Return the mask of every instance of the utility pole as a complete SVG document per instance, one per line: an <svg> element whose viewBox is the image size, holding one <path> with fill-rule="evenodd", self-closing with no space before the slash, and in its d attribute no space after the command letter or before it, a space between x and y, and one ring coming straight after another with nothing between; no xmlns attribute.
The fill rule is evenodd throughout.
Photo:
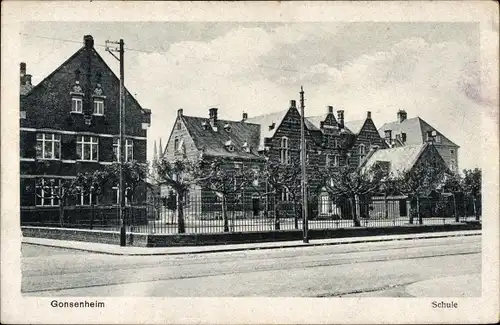
<svg viewBox="0 0 500 325"><path fill-rule="evenodd" d="M301 124L301 168L302 180L301 184L302 200L302 206L303 228L303 243L309 243L308 234L308 225L307 186L306 163L306 158L307 156L306 151L305 128L305 118L304 111L305 107L304 102L304 93L302 85L301 88L300 94Z"/></svg>
<svg viewBox="0 0 500 325"><path fill-rule="evenodd" d="M125 155L124 135L125 121L125 100L124 77L124 42L121 38L119 42L106 41L106 50L118 60L120 64L120 78L119 101L119 177L119 206L120 228L120 246L126 246L126 237L125 218L124 214L125 210L125 189L123 175L123 166ZM120 48L109 48L108 44L118 44ZM119 52L119 58L113 53L114 52Z"/></svg>

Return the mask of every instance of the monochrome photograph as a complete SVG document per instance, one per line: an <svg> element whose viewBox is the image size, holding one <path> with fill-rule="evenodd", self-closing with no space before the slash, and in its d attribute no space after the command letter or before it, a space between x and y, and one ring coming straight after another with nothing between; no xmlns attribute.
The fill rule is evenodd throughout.
<svg viewBox="0 0 500 325"><path fill-rule="evenodd" d="M1 62L9 67L10 95L2 100L2 121L8 113L9 125L2 123L2 136L12 149L2 149L2 174L10 173L2 182L2 204L2 224L12 231L18 270L10 286L19 300L38 304L34 314L68 315L64 322L72 322L70 312L91 315L115 313L119 304L131 303L136 312L143 301L149 301L148 314L167 305L159 316L145 316L139 321L192 323L205 321L217 323L281 323L389 321L383 313L384 298L407 307L395 308L398 323L429 320L458 321L493 292L494 298L482 305L488 311L475 318L469 313L466 323L498 317L498 203L498 100L498 60L494 55L498 48L498 22L485 5L476 19L392 19L324 19L318 6L308 2L276 6L267 20L254 15L267 4L245 3L252 9L250 17L224 19L214 6L208 6L215 16L201 16L193 3L192 19L186 18L181 4L151 3L136 10L149 12L153 7L173 11L162 17L134 19L134 6L105 3L79 5L86 20L20 18L14 31L16 50ZM327 303L339 310L377 310L373 319L329 314ZM325 312L310 318L288 303L289 299L302 299ZM248 316L257 302L285 317ZM118 8L112 20L92 16L92 10ZM407 315L401 310L417 303L425 310ZM318 14L317 19L301 19L300 9ZM16 324L22 315L9 309L9 320ZM177 304L186 310L179 319L175 309ZM227 13L243 9L227 3ZM342 3L322 3L328 11ZM489 239L497 242L492 248L485 246ZM370 308L356 302L373 301ZM118 19L126 11L132 19ZM29 321L43 323L41 315ZM249 308L239 315L234 309ZM95 323L109 318L91 318Z"/></svg>

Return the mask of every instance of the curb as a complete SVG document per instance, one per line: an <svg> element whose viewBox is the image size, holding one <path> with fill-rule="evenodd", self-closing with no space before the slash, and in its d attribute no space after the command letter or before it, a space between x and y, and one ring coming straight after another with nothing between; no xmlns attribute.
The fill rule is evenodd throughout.
<svg viewBox="0 0 500 325"><path fill-rule="evenodd" d="M172 255L206 254L211 253L235 252L242 251L265 250L276 249L295 248L304 247L331 246L349 244L354 244L382 242L399 241L426 239L430 239L458 237L478 236L482 233L460 233L462 234L436 235L427 235L415 237L389 238L366 239L346 240L347 241L320 243L306 243L290 244L286 245L277 243L271 246L253 247L242 247L226 248L191 251L169 252L136 253L128 252L115 252L108 250L104 250L66 246L47 243L35 243L27 242L23 239L22 243L31 245L66 249L96 253L109 255L128 256L149 256Z"/></svg>

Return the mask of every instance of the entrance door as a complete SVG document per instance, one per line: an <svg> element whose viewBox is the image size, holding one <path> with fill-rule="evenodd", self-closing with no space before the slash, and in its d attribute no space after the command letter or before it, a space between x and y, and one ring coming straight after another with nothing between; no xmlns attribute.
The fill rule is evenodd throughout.
<svg viewBox="0 0 500 325"><path fill-rule="evenodd" d="M260 208L260 200L261 199L253 197L255 198L252 198L252 204L253 216L259 216Z"/></svg>
<svg viewBox="0 0 500 325"><path fill-rule="evenodd" d="M399 206L400 216L403 217L407 216L407 203L406 199L401 199L403 200L399 200Z"/></svg>

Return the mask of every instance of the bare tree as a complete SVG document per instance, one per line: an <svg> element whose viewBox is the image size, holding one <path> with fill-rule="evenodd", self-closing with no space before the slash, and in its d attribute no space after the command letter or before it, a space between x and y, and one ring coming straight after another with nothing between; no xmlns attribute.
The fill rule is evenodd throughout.
<svg viewBox="0 0 500 325"><path fill-rule="evenodd" d="M331 196L336 198L342 196L346 197L350 205L353 223L355 227L362 226L356 211L360 196L364 196L376 192L380 187L382 178L385 176L382 170L375 166L369 169L361 169L347 165L337 167L330 167L325 169L325 189Z"/></svg>
<svg viewBox="0 0 500 325"><path fill-rule="evenodd" d="M200 169L200 161L192 161L185 158L178 158L172 161L168 160L166 157L162 157L153 163L154 180L160 185L166 185L172 188L176 194L176 201L175 206L177 215L178 233L185 233L185 227L184 208L185 204L184 199L186 194L192 186L200 183L203 178Z"/></svg>
<svg viewBox="0 0 500 325"><path fill-rule="evenodd" d="M445 168L435 163L431 157L430 161L418 164L409 170L400 171L396 173L396 186L398 190L407 195L411 199L416 201L416 214L419 219L419 224L423 224L422 215L420 211L420 201L422 197L428 195L431 191L436 189L439 185L443 183L446 170ZM410 212L410 224L413 224L413 214Z"/></svg>
<svg viewBox="0 0 500 325"><path fill-rule="evenodd" d="M101 195L105 185L109 180L109 174L107 170L96 170L92 172L79 173L76 177L73 185L78 189L80 189L82 195L90 196L89 197L91 208L90 229L92 229L95 217L95 206L97 198Z"/></svg>
<svg viewBox="0 0 500 325"><path fill-rule="evenodd" d="M40 189L40 191L35 189L35 196L41 200L57 200L59 212L59 223L60 227L64 227L64 208L66 205L67 198L75 193L75 178L69 179L37 179L36 183L36 187Z"/></svg>
<svg viewBox="0 0 500 325"><path fill-rule="evenodd" d="M222 215L224 227L224 232L229 232L229 225L227 211L227 198L231 195L238 195L247 185L251 184L256 175L253 171L245 168L236 168L225 165L223 161L216 158L212 160L203 162L199 171L198 183L204 188L212 191L221 198L222 204Z"/></svg>
<svg viewBox="0 0 500 325"><path fill-rule="evenodd" d="M300 162L297 160L293 160L288 164L283 164L275 161L267 160L264 172L264 176L270 188L267 195L271 195L276 199L273 207L274 211L274 221L276 230L280 229L279 211L277 202L280 202L279 194L284 192L288 194L293 203L294 225L295 229L298 229L299 209L301 190L301 173Z"/></svg>
<svg viewBox="0 0 500 325"><path fill-rule="evenodd" d="M466 195L473 200L473 205L474 213L476 220L479 220L480 216L478 212L476 201L481 199L481 189L482 173L480 168L476 168L474 169L465 169L464 172L463 187Z"/></svg>

